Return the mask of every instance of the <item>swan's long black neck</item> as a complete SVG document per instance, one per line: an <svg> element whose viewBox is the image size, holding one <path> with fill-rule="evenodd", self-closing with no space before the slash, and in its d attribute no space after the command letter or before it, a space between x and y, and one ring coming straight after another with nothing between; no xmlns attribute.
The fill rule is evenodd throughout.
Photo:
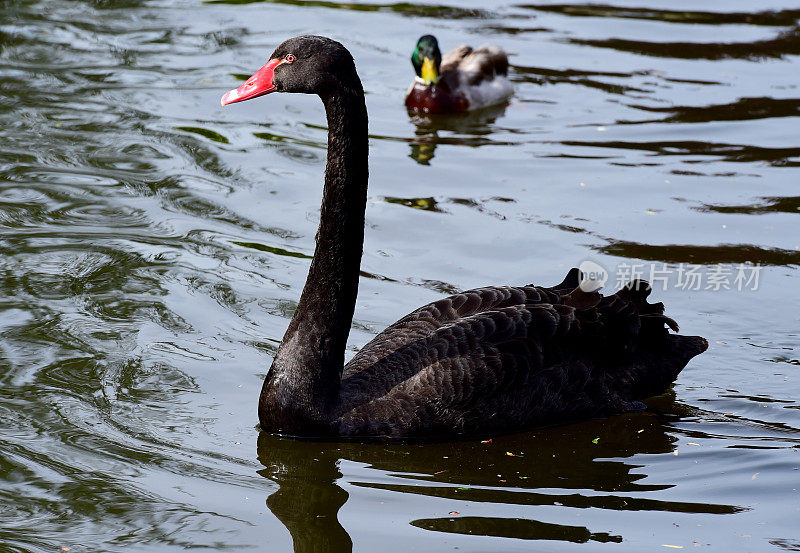
<svg viewBox="0 0 800 553"><path fill-rule="evenodd" d="M314 255L305 285L296 310L277 352L263 389L259 406L259 415L263 428L291 433L293 425L303 423L304 433L316 422L323 424L338 394L344 362L344 354L355 306L363 245L368 176L368 146L367 113L361 84L356 75L355 82L322 96L326 110L329 132L327 162L321 211Z"/></svg>

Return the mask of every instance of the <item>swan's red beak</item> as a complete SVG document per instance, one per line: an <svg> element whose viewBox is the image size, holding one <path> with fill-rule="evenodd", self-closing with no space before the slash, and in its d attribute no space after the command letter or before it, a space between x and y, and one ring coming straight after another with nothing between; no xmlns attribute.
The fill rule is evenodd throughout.
<svg viewBox="0 0 800 553"><path fill-rule="evenodd" d="M242 85L236 89L228 91L221 99L222 106L255 98L275 91L276 87L273 83L274 71L277 66L281 64L285 60L277 59L271 59Z"/></svg>

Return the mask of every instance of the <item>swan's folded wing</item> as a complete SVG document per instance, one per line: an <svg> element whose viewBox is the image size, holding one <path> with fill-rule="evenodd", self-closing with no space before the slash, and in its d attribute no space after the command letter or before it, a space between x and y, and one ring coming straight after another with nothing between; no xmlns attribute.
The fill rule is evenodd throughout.
<svg viewBox="0 0 800 553"><path fill-rule="evenodd" d="M443 326L466 317L504 307L552 302L557 297L548 289L543 289L532 285L520 287L501 286L480 288L459 293L436 301L421 307L405 316L387 328L362 348L346 366L344 372L345 378L373 365L399 348L426 338Z"/></svg>
<svg viewBox="0 0 800 553"><path fill-rule="evenodd" d="M462 299L426 306L408 316L402 326L409 329L422 324L414 340L398 339L398 347L386 347L378 358L379 347L363 359L374 362L355 371L346 369L340 392L343 401L338 422L346 433L372 436L429 435L445 429L470 433L475 428L503 428L511 425L541 424L574 418L600 412L623 410L628 392L644 396L662 392L691 357L706 348L702 339L669 335L664 325L675 327L675 322L663 315L663 305L646 303L649 287L645 282L636 282L609 297L573 290L533 288L493 289L491 294L509 301L518 294L537 299L505 306L499 298L493 308L467 315L442 324L438 320L475 308ZM480 298L482 290L465 293Z"/></svg>
<svg viewBox="0 0 800 553"><path fill-rule="evenodd" d="M346 409L340 415L340 423L351 433L365 435L424 434L436 430L437 426L469 425L471 419L486 412L495 412L496 404L506 402L519 390L526 388L535 374L544 369L547 346L560 336L567 336L577 321L574 308L565 305L535 304L504 307L475 314L442 326L428 336L403 345L371 366L343 380L340 395L347 400Z"/></svg>
<svg viewBox="0 0 800 553"><path fill-rule="evenodd" d="M543 303L560 303L560 296L569 292L578 287L581 278L579 269L573 267L562 282L552 287L546 288L536 286L532 284L520 287L502 286L483 287L459 293L436 301L419 308L392 324L362 348L346 366L343 377L347 377L373 365L387 355L406 344L414 342L428 336L444 325L476 314L496 309L518 305L533 305Z"/></svg>

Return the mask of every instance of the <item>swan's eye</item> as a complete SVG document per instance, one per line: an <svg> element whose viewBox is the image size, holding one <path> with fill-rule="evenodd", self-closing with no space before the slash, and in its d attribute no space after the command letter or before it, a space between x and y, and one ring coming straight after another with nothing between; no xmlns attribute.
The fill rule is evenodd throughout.
<svg viewBox="0 0 800 553"><path fill-rule="evenodd" d="M294 60L295 62L295 56L291 54L287 54L284 59L285 62L288 63L292 63Z"/></svg>

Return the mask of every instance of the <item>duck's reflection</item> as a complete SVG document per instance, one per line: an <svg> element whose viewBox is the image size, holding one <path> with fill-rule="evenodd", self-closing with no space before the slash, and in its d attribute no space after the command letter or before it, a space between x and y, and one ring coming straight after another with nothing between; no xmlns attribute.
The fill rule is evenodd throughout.
<svg viewBox="0 0 800 553"><path fill-rule="evenodd" d="M472 146L477 146L494 143L490 136L493 131L492 126L498 118L504 115L508 104L504 103L468 113L427 115L409 111L409 116L415 127L415 137L410 140L411 150L409 156L418 163L424 165L429 165L434 156L437 145L444 144L458 144ZM448 136L439 136L442 131L449 132Z"/></svg>
<svg viewBox="0 0 800 553"><path fill-rule="evenodd" d="M338 465L341 458L367 464L382 474L378 482L364 482L362 477L349 485L398 493L453 499L454 510L463 502L509 505L591 508L619 511L651 511L729 514L741 511L739 507L717 504L680 502L641 497L641 492L654 492L669 488L671 484L647 484L638 482L647 476L641 467L621 460L642 453L652 454L673 452L675 439L667 433L669 426L661 416L645 413L628 415L497 438L488 443L477 440L444 444L374 444L306 442L284 439L261 433L258 443L258 456L265 469L260 473L279 485L279 489L267 498L267 506L291 533L295 552L352 551L352 540L336 517L349 494L335 483L342 477ZM413 526L440 532L527 539L568 541L575 543L621 541L622 535L597 531L581 526L556 524L523 518L447 515L437 518L420 518L409 521ZM586 490L602 493L581 493Z"/></svg>

